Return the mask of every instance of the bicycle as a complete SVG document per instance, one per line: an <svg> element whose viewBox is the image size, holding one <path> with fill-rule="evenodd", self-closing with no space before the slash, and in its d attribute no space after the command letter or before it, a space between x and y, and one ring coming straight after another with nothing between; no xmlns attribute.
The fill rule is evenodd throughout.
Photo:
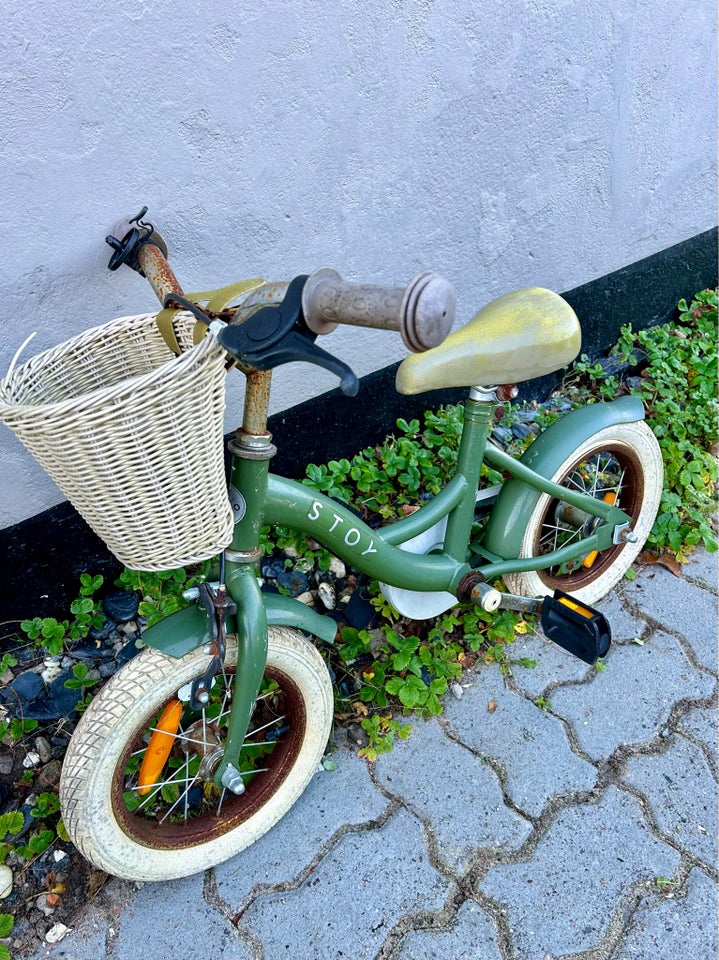
<svg viewBox="0 0 719 960"><path fill-rule="evenodd" d="M167 247L143 211L111 238L113 270L125 263L147 277L170 318L178 307L195 315L203 336L213 337L248 378L243 421L232 440L229 500L233 511L232 540L221 556L217 580L194 588L189 606L144 631L145 648L107 683L80 718L64 761L60 790L63 820L72 840L87 859L108 873L137 880L166 880L198 872L236 855L272 827L297 800L320 765L332 725L333 691L325 662L307 634L332 644L337 623L296 600L260 590L261 525L299 529L381 585L387 599L402 613L428 619L458 603L538 612L546 635L589 664L608 652L609 624L592 606L617 583L640 551L656 516L662 485L662 460L638 399L626 397L573 410L544 431L517 461L491 442L490 432L517 391L516 383L559 370L579 353L580 328L572 308L559 296L544 289L519 290L490 302L464 327L448 336L454 317L454 295L447 281L422 273L404 289L349 284L327 269L283 283L255 283L229 310L210 294L186 298L167 262ZM441 492L415 512L378 530L369 527L349 508L308 487L269 472L274 448L267 424L271 369L297 358L333 370L344 393L355 394L358 382L351 369L315 345L339 323L398 329L411 352L398 368L397 389L405 395L441 387L469 387L456 472ZM485 462L505 476L505 482L482 490L479 471ZM503 577L507 594L492 585Z"/></svg>

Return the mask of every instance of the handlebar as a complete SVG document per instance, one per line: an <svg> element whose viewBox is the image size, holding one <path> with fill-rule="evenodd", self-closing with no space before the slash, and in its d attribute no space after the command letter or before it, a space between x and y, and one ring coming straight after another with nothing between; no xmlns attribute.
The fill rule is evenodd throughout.
<svg viewBox="0 0 719 960"><path fill-rule="evenodd" d="M318 347L314 341L319 334L329 333L339 324L399 331L406 346L413 352L422 352L437 346L445 339L454 321L456 309L455 295L450 283L431 271L418 274L404 287L378 286L345 282L336 271L324 267L309 276L299 276L288 283L262 284L249 293L233 311L232 320L223 310L222 321L214 322L211 314L184 298L181 287L167 261L167 248L155 225L143 219L148 208L144 207L138 215L117 225L117 235L105 238L114 251L108 266L114 271L123 263L146 277L164 306L174 303L184 306L210 327L221 346L247 371L267 371L281 364L299 360L316 364L334 372L340 378L343 394L354 395L358 388L357 378L347 365Z"/></svg>
<svg viewBox="0 0 719 960"><path fill-rule="evenodd" d="M308 327L316 334L328 334L339 324L344 324L399 331L406 346L413 352L422 352L440 344L448 334L455 319L456 307L455 294L450 283L435 273L425 272L414 277L405 288L348 283L335 271L325 267L309 276L302 292L302 311Z"/></svg>

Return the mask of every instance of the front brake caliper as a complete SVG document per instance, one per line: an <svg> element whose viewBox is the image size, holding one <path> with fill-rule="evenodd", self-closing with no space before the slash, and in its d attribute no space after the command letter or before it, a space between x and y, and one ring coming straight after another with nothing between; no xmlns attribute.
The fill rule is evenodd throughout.
<svg viewBox="0 0 719 960"><path fill-rule="evenodd" d="M193 710L200 711L209 703L211 686L214 678L223 668L226 651L226 623L227 617L237 612L236 603L228 597L225 585L221 583L214 592L206 582L199 585L199 601L205 608L208 614L210 625L210 640L207 651L213 656L205 672L193 681L191 689L190 705Z"/></svg>

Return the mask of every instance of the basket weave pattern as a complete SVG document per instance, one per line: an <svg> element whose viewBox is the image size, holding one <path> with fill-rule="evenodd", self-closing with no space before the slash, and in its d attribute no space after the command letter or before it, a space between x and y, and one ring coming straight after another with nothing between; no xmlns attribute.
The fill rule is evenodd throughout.
<svg viewBox="0 0 719 960"><path fill-rule="evenodd" d="M194 316L182 312L174 320L183 354L175 358L157 330L154 314L117 318L40 354L13 370L0 384L0 416L35 457L82 516L123 564L135 570L164 570L209 558L230 543L234 523L226 489L223 455L223 418L225 403L225 354L209 336L193 346Z"/></svg>

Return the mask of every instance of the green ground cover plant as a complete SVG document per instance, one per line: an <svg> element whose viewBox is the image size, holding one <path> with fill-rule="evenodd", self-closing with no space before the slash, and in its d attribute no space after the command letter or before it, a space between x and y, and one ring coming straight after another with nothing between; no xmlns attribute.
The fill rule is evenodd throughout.
<svg viewBox="0 0 719 960"><path fill-rule="evenodd" d="M688 550L701 543L709 550L717 550L717 535L711 521L715 518L717 466L717 291L707 290L697 294L689 305L684 299L678 303L679 315L677 323L652 327L636 332L628 325L622 328L621 335L609 356L626 361L637 349L646 354L646 364L630 390L644 402L647 421L658 439L662 452L665 474L664 490L658 516L648 541L649 546L670 552L681 562L686 559ZM610 399L620 391L620 385L616 376L605 377L601 364L592 364L584 356L574 368L575 382L572 389L584 394L588 389L599 398Z"/></svg>

